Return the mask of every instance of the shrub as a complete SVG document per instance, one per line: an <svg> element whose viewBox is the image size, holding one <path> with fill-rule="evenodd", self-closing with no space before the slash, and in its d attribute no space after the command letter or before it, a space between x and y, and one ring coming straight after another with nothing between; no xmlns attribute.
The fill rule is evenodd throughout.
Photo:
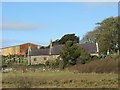
<svg viewBox="0 0 120 90"><path fill-rule="evenodd" d="M59 67L60 69L64 69L65 68L65 64L63 60L60 60L59 63Z"/></svg>
<svg viewBox="0 0 120 90"><path fill-rule="evenodd" d="M91 60L96 60L100 58L97 56L91 56Z"/></svg>
<svg viewBox="0 0 120 90"><path fill-rule="evenodd" d="M48 61L46 61L45 64L47 66L49 66L50 62Z"/></svg>
<svg viewBox="0 0 120 90"><path fill-rule="evenodd" d="M78 64L70 68L70 69L77 70L82 73L84 72L85 73L89 73L93 72L100 73L112 73L110 72L118 73L118 62L120 58L114 59L116 58L112 58L108 57L107 58L100 60L95 60L90 62L83 65L84 64L79 65L81 64Z"/></svg>
<svg viewBox="0 0 120 90"><path fill-rule="evenodd" d="M80 60L80 64L85 64L86 63L85 59L81 59L83 60Z"/></svg>
<svg viewBox="0 0 120 90"><path fill-rule="evenodd" d="M52 61L54 60L48 61L46 61L45 65L49 67L50 68L58 68L63 69L65 65L64 66L64 61L63 60L55 59L57 60Z"/></svg>
<svg viewBox="0 0 120 90"><path fill-rule="evenodd" d="M7 66L8 65L4 64L3 63L2 68L6 68Z"/></svg>
<svg viewBox="0 0 120 90"><path fill-rule="evenodd" d="M60 55L64 62L64 65L71 64L71 65L75 65L78 57L80 56L83 51L83 50L84 49L79 46L74 44L70 41L68 41L63 47L60 53Z"/></svg>
<svg viewBox="0 0 120 90"><path fill-rule="evenodd" d="M90 55L85 52L83 52L79 58L78 57L77 64L84 64L90 61L91 59Z"/></svg>

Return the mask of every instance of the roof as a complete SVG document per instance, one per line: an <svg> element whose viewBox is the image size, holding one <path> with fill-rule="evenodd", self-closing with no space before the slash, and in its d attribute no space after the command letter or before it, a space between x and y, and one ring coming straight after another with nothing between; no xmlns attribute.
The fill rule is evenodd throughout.
<svg viewBox="0 0 120 90"><path fill-rule="evenodd" d="M90 43L92 44L88 43L84 43L86 44L78 44L85 49L87 53L88 51L89 55L91 53L96 53L97 52L97 48L95 43Z"/></svg>
<svg viewBox="0 0 120 90"><path fill-rule="evenodd" d="M34 56L45 55L49 55L50 49L50 48L41 49L35 48L30 51L30 56ZM60 50L61 50L63 45L55 45L57 46L53 46L51 49L51 55L59 55L60 54Z"/></svg>
<svg viewBox="0 0 120 90"><path fill-rule="evenodd" d="M49 48L45 49L39 49L35 48L30 51L30 56L34 56L45 55L49 55Z"/></svg>
<svg viewBox="0 0 120 90"><path fill-rule="evenodd" d="M18 52L17 55L25 55L25 53L23 52Z"/></svg>
<svg viewBox="0 0 120 90"><path fill-rule="evenodd" d="M1 49L9 48L19 46L27 44L31 44L36 45L38 44L28 43L24 43L22 44L17 45L13 46L10 46L2 48Z"/></svg>
<svg viewBox="0 0 120 90"><path fill-rule="evenodd" d="M50 48L41 49L35 48L30 51L30 56L34 56L45 55L49 55L50 49ZM96 44L95 43L91 44L90 44L84 43L86 44L76 44L84 48L86 51L87 52L90 54L91 53L96 53L97 51ZM51 51L51 55L59 55L61 50L63 46L64 45L56 45L52 47Z"/></svg>
<svg viewBox="0 0 120 90"><path fill-rule="evenodd" d="M52 48L51 54L54 55L59 55L63 45L57 45L53 47Z"/></svg>

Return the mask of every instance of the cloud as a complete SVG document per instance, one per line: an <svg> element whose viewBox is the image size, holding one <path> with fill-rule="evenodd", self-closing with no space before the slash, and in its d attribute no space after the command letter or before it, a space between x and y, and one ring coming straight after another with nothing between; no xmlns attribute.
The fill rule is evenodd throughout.
<svg viewBox="0 0 120 90"><path fill-rule="evenodd" d="M14 22L2 22L2 24L0 24L0 28L2 28L2 30L37 30L43 28L45 26L37 24L28 22L16 22L12 21Z"/></svg>

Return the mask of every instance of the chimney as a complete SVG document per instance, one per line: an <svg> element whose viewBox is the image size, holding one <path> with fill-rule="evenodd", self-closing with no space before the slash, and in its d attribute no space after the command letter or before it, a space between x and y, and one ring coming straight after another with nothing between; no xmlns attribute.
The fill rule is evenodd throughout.
<svg viewBox="0 0 120 90"><path fill-rule="evenodd" d="M30 44L28 47L28 65L30 65L30 55L29 57L31 49Z"/></svg>
<svg viewBox="0 0 120 90"><path fill-rule="evenodd" d="M40 46L38 44L37 49L40 49Z"/></svg>
<svg viewBox="0 0 120 90"><path fill-rule="evenodd" d="M53 54L52 53L52 38L50 41L50 48L49 55Z"/></svg>
<svg viewBox="0 0 120 90"><path fill-rule="evenodd" d="M99 47L97 41L96 43L97 53L99 53Z"/></svg>
<svg viewBox="0 0 120 90"><path fill-rule="evenodd" d="M111 54L110 53L109 48L107 51L107 55Z"/></svg>

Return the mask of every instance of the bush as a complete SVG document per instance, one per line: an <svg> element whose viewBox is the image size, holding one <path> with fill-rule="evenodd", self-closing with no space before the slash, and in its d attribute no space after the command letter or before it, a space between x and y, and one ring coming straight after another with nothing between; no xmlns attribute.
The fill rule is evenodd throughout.
<svg viewBox="0 0 120 90"><path fill-rule="evenodd" d="M100 58L97 56L91 56L91 60L96 60Z"/></svg>
<svg viewBox="0 0 120 90"><path fill-rule="evenodd" d="M69 65L67 64L75 65L77 61L77 59L81 54L83 52L83 48L79 46L74 44L70 41L68 41L63 47L60 53L60 55L64 62L64 65Z"/></svg>
<svg viewBox="0 0 120 90"><path fill-rule="evenodd" d="M80 60L80 64L85 64L86 63L85 59L81 59L83 60Z"/></svg>
<svg viewBox="0 0 120 90"><path fill-rule="evenodd" d="M46 61L45 64L47 66L49 66L50 62L48 61Z"/></svg>
<svg viewBox="0 0 120 90"><path fill-rule="evenodd" d="M70 70L73 69L73 70L77 70L81 73L90 73L94 72L99 73L112 73L110 72L114 73L118 73L118 62L120 58L115 59L117 58L112 58L108 57L106 58L101 60L99 59L100 60L95 60L90 62L83 65L84 64L79 65L81 64L78 64L70 68Z"/></svg>
<svg viewBox="0 0 120 90"><path fill-rule="evenodd" d="M65 64L63 60L60 60L59 63L59 67L60 69L64 69L65 68Z"/></svg>
<svg viewBox="0 0 120 90"><path fill-rule="evenodd" d="M46 61L45 64L45 66L48 66L50 68L58 68L63 69L65 65L64 66L64 61L63 60L55 59L57 60L52 61L54 60L50 61Z"/></svg>
<svg viewBox="0 0 120 90"><path fill-rule="evenodd" d="M90 61L91 59L90 55L86 53L82 54L81 55L77 60L77 64L84 64Z"/></svg>
<svg viewBox="0 0 120 90"><path fill-rule="evenodd" d="M3 63L2 68L6 68L7 66L8 65L4 64Z"/></svg>
<svg viewBox="0 0 120 90"><path fill-rule="evenodd" d="M59 65L59 61L58 60L54 60L54 62L52 59L51 61L47 61L46 60L45 65L50 67L51 68L57 68Z"/></svg>

